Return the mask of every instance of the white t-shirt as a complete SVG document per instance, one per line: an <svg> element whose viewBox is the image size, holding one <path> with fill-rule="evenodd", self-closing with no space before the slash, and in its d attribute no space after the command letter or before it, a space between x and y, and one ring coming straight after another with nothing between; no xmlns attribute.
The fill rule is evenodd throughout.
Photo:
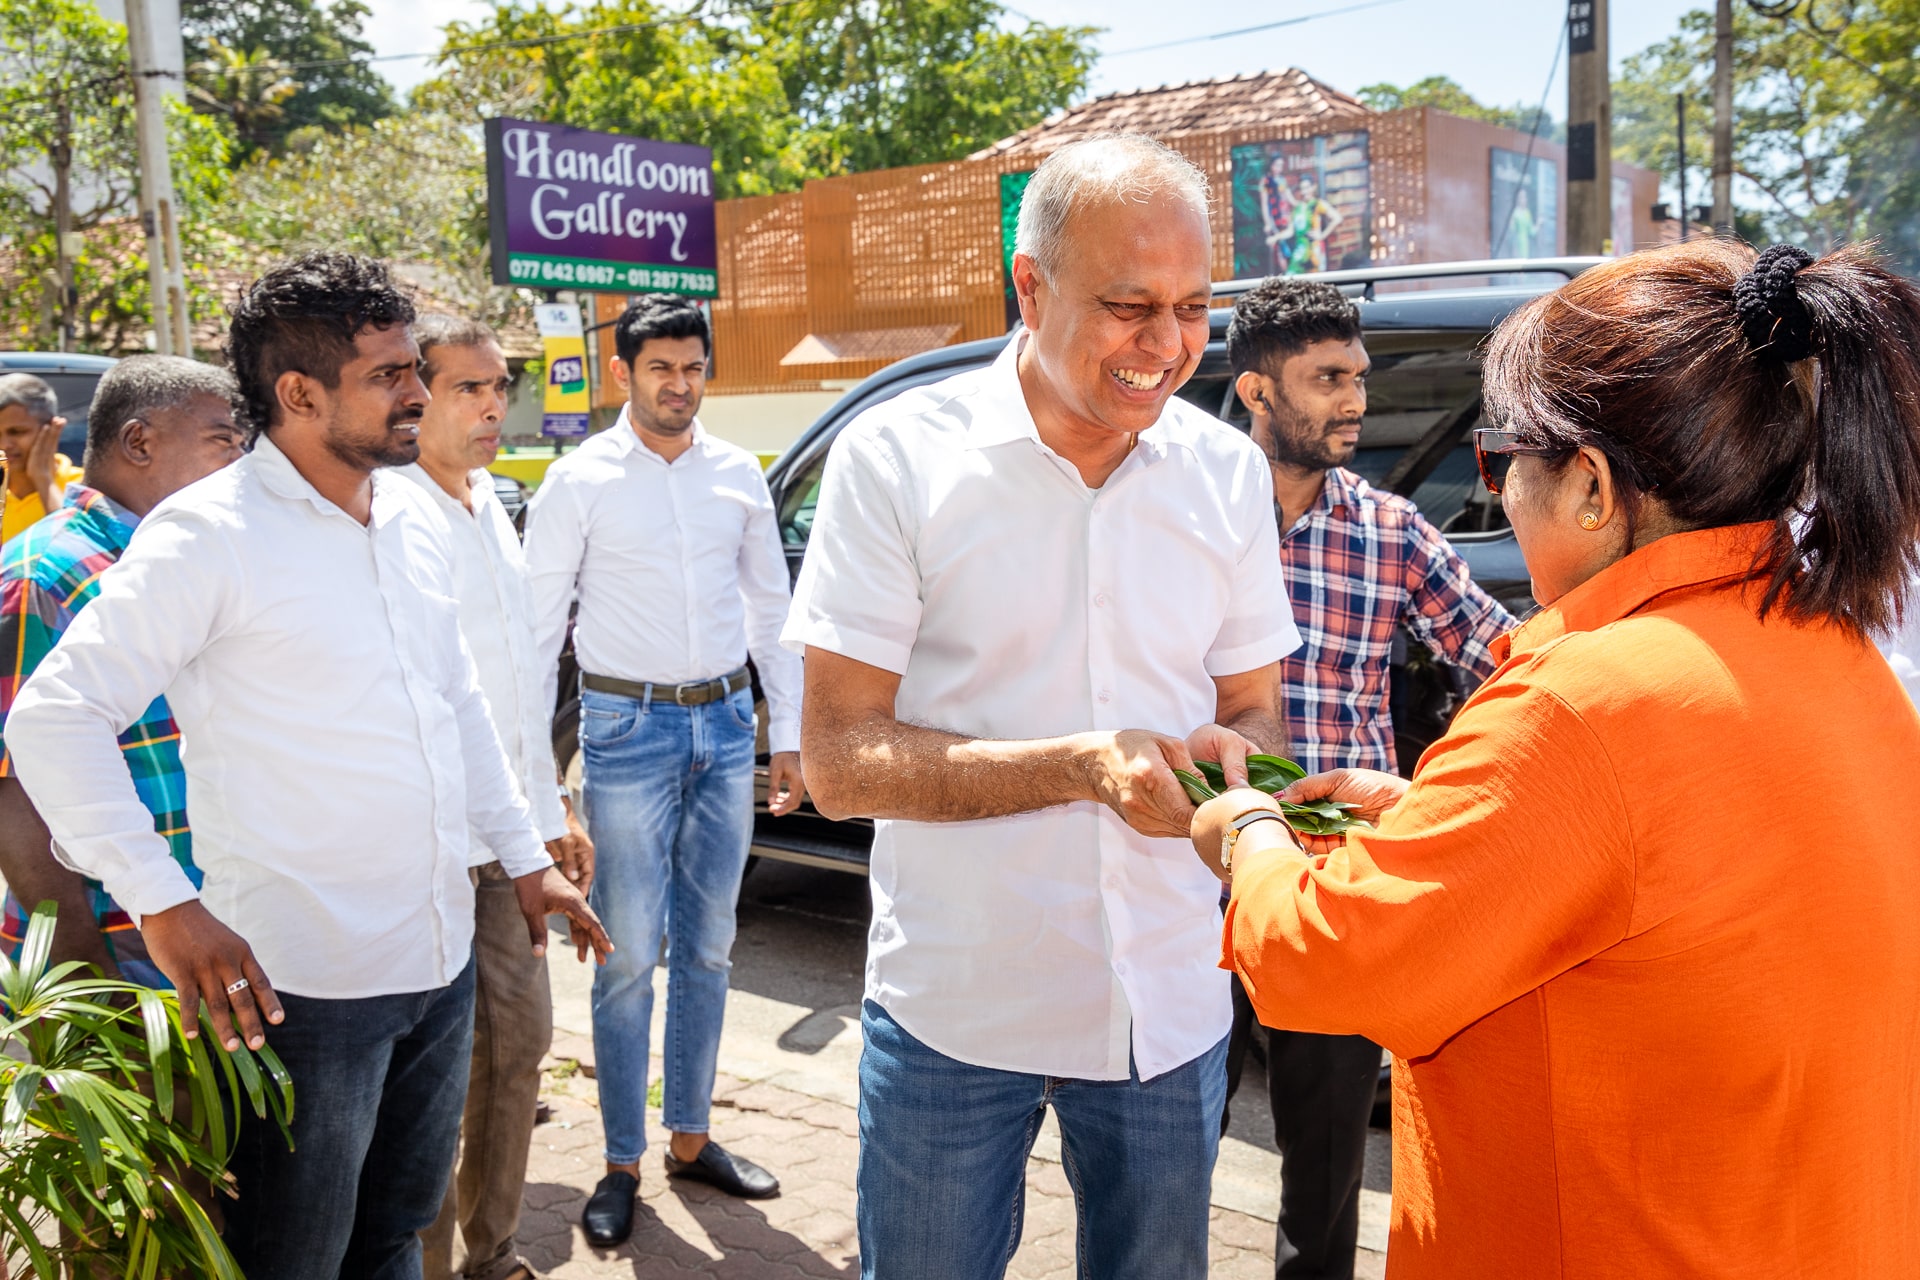
<svg viewBox="0 0 1920 1280"><path fill-rule="evenodd" d="M784 643L819 647L901 675L896 717L978 738L1033 739L1091 730L1147 729L1183 736L1216 716L1214 678L1274 664L1299 645L1281 575L1268 463L1247 437L1176 397L1101 489L1089 489L1073 466L1041 443L1015 374L1016 340L993 366L910 391L849 423L833 445ZM1220 1041L1231 1020L1227 975L1219 969L1219 885L1185 841L1137 835L1102 805L1078 802L1012 817L948 823L879 821L870 864L874 901L865 991L927 1045L962 1061L998 1069L1089 1079L1152 1078L1191 1061Z"/></svg>

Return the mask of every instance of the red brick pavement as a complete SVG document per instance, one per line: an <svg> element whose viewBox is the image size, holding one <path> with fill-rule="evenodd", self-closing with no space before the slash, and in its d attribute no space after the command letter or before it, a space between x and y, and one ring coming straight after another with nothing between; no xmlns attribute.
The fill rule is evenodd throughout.
<svg viewBox="0 0 1920 1280"><path fill-rule="evenodd" d="M520 1240L523 1256L551 1280L709 1276L741 1280L790 1280L858 1276L857 1242L854 1218L858 1123L853 1108L773 1086L720 1076L713 1116L714 1139L775 1171L784 1186L779 1198L758 1202L735 1200L700 1184L668 1181L658 1162L667 1142L656 1111L649 1112L649 1141L633 1238L619 1250L601 1251L588 1245L578 1225L580 1210L605 1167L588 1040L561 1033L547 1066L552 1120L535 1131ZM1035 1158L1029 1165L1025 1235L1009 1273L1016 1280L1072 1280L1075 1221L1070 1190L1059 1165ZM1215 1207L1212 1228L1212 1280L1271 1280L1272 1223ZM1362 1251L1361 1277L1381 1276L1382 1257Z"/></svg>

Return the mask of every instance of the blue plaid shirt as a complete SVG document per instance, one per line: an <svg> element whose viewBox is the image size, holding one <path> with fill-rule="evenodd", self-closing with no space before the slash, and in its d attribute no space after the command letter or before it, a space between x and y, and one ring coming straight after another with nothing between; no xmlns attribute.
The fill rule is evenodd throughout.
<svg viewBox="0 0 1920 1280"><path fill-rule="evenodd" d="M1439 531L1406 498L1376 489L1351 470L1330 469L1321 499L1281 535L1280 555L1303 646L1282 662L1281 689L1289 746L1295 760L1311 773L1349 766L1395 772L1397 764L1389 705L1389 669L1395 630L1403 624L1439 657L1484 679L1497 665L1489 649L1494 639L1516 624L1513 617L1472 581L1468 568Z"/></svg>

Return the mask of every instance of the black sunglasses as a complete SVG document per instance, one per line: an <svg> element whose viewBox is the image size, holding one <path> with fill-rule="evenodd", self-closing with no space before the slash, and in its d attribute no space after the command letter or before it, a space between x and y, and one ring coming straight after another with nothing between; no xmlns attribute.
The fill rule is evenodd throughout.
<svg viewBox="0 0 1920 1280"><path fill-rule="evenodd" d="M1501 494L1513 456L1551 457L1571 452L1565 448L1536 446L1523 444L1520 432L1496 428L1482 427L1473 430L1472 439L1480 477L1489 493L1496 496Z"/></svg>

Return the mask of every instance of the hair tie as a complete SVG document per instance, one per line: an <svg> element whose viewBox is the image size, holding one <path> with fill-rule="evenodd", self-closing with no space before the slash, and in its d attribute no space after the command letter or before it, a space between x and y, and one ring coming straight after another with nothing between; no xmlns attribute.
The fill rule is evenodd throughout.
<svg viewBox="0 0 1920 1280"><path fill-rule="evenodd" d="M1797 273L1815 261L1812 255L1795 245L1777 244L1761 252L1751 269L1733 285L1733 301L1745 335L1755 351L1791 364L1814 356L1814 318L1797 291Z"/></svg>

